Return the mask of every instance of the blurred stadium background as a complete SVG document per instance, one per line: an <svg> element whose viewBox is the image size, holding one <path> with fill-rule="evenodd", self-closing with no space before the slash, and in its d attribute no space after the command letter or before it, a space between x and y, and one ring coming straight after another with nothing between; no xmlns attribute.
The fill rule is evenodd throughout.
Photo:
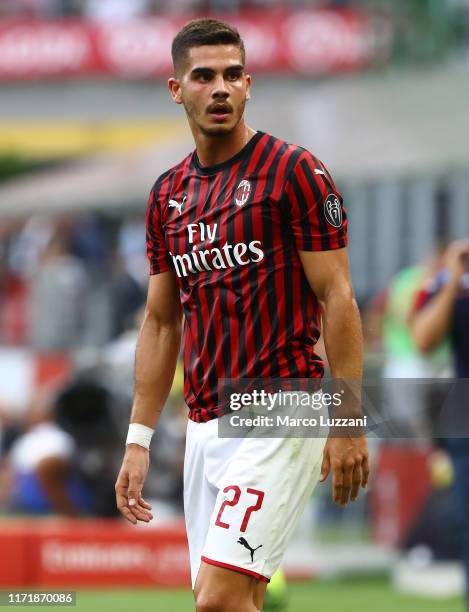
<svg viewBox="0 0 469 612"><path fill-rule="evenodd" d="M79 610L192 610L181 502L185 422L181 368L177 373L168 406L152 447L153 463L145 489L157 515L152 526L127 527L114 513L113 483L120 464L131 402L134 346L147 285L144 219L147 195L156 177L194 147L180 108L170 103L165 80L170 71L170 41L179 27L191 17L210 13L238 25L247 45L248 68L254 76L254 94L248 108L248 124L309 148L329 166L343 194L350 218L350 251L354 284L364 323L367 374L387 378L451 375L451 359L445 346L429 359L420 357L407 328L408 312L424 279L439 266L442 245L469 234L469 0L0 0L0 360L0 588L77 589ZM373 474L368 493L346 510L331 506L329 484L318 487L286 557L289 611L340 610L463 611L463 581L449 459L425 433L426 401L411 400L393 390L393 407L415 438L372 441Z"/></svg>

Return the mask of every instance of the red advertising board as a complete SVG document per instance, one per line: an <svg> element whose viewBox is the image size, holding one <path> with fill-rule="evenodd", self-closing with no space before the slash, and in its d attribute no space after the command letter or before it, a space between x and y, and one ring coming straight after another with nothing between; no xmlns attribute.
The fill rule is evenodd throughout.
<svg viewBox="0 0 469 612"><path fill-rule="evenodd" d="M167 76L171 69L170 47L173 37L189 17L159 16L130 21L101 24L75 20L33 21L29 22L8 20L0 22L0 80L17 80L105 76L124 79L144 79ZM353 10L305 10L301 11L278 11L248 12L222 18L237 26L245 42L248 60L248 69L256 73L293 73L313 75L359 70L373 63L385 61L390 56L392 41L391 23L383 17L372 16Z"/></svg>
<svg viewBox="0 0 469 612"><path fill-rule="evenodd" d="M0 562L0 586L6 587L27 586L62 587L147 586L186 587L190 585L190 574L186 534L182 520L161 527L127 526L122 520L69 520L47 519L14 521L10 519L0 523L0 543L2 551Z"/></svg>
<svg viewBox="0 0 469 612"><path fill-rule="evenodd" d="M430 454L430 450L426 448L416 448L394 445L383 445L380 449L373 475L374 482L370 490L371 522L374 539L377 543L391 547L399 546L421 510L430 492L431 484L428 463Z"/></svg>

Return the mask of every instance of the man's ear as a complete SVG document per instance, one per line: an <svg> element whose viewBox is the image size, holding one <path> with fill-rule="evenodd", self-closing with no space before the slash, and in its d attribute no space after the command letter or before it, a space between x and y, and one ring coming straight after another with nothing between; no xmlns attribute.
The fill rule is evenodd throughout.
<svg viewBox="0 0 469 612"><path fill-rule="evenodd" d="M170 91L173 101L177 104L183 104L182 95L179 79L173 77L168 80L168 87Z"/></svg>
<svg viewBox="0 0 469 612"><path fill-rule="evenodd" d="M246 101L250 100L251 96L250 94L252 83L252 79L250 75L246 75L247 90L246 93Z"/></svg>

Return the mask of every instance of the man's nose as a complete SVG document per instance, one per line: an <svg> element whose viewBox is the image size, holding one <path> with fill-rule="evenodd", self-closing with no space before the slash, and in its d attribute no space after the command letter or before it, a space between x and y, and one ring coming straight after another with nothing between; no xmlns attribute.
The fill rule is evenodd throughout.
<svg viewBox="0 0 469 612"><path fill-rule="evenodd" d="M226 98L230 95L227 89L225 80L221 74L216 80L214 84L214 89L212 95L212 97L217 98L224 97L222 98Z"/></svg>

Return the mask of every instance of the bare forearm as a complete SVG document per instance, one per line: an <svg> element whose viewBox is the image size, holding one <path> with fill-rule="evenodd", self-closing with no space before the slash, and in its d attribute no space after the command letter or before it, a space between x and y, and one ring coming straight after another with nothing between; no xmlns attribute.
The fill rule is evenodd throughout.
<svg viewBox="0 0 469 612"><path fill-rule="evenodd" d="M340 393L342 398L340 406L330 409L330 416L342 418L354 418L362 416L361 399L361 388L363 353L363 346L361 326L359 311L351 289L344 287L331 292L324 305L324 338L326 351L331 371L333 392ZM362 428L353 426L347 429L341 428L330 428L330 435L344 438L345 434L353 438L363 435Z"/></svg>
<svg viewBox="0 0 469 612"><path fill-rule="evenodd" d="M360 315L357 305L350 288L337 288L329 291L322 305L323 311L323 330L325 347L333 379L337 378L358 381L362 379L363 345Z"/></svg>
<svg viewBox="0 0 469 612"><path fill-rule="evenodd" d="M323 315L324 343L333 379L332 390L340 392L342 398L339 406L329 406L330 416L350 418L362 417L361 400L361 387L363 352L363 344L360 317L357 305L353 295L346 249L339 249L335 251L313 252L300 251L300 257L308 280L321 305ZM324 481L331 470L333 473L333 500L345 506L350 499L356 500L360 486L366 487L369 472L367 442L364 430L358 422L347 427L330 427L328 439L324 451L320 480Z"/></svg>
<svg viewBox="0 0 469 612"><path fill-rule="evenodd" d="M437 347L446 337L450 330L453 315L454 303L458 291L459 281L451 279L429 303L420 311L414 315L411 325L412 336L417 346L421 351L426 352L430 351Z"/></svg>
<svg viewBox="0 0 469 612"><path fill-rule="evenodd" d="M155 428L162 410L167 400L173 381L180 346L181 334L181 328L180 319L167 324L161 324L153 317L147 313L140 331L137 343L135 369L135 380L134 399L131 417L131 421Z"/></svg>

